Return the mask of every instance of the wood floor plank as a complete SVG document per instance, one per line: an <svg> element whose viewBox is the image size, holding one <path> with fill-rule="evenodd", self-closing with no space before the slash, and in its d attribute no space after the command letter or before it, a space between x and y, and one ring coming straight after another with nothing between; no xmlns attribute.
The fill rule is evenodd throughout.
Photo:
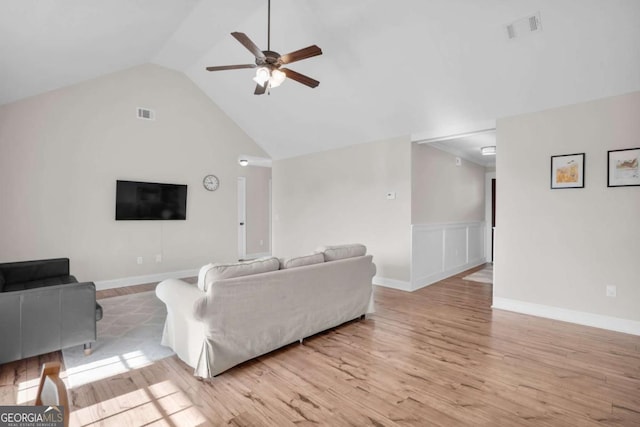
<svg viewBox="0 0 640 427"><path fill-rule="evenodd" d="M71 426L207 426L212 425L259 426L316 425L341 426L596 426L601 425L640 426L640 337L492 309L492 285L463 280L468 271L412 293L375 286L376 313L361 321L353 321L244 363L208 381L193 377L193 369L173 356L152 364L70 390L72 411ZM0 366L0 404L32 404L41 364L49 360L62 360L60 351ZM99 299L153 290L156 283L97 292Z"/></svg>

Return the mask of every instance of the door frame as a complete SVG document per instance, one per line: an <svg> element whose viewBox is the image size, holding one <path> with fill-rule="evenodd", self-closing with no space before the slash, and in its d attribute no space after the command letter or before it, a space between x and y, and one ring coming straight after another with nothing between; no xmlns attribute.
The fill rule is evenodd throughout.
<svg viewBox="0 0 640 427"><path fill-rule="evenodd" d="M241 260L246 257L246 177L237 177L237 215L238 237L238 259Z"/></svg>
<svg viewBox="0 0 640 427"><path fill-rule="evenodd" d="M493 262L492 251L493 246L492 213L492 179L496 179L496 172L487 172L485 175L485 223L486 227L485 234L485 254L486 262Z"/></svg>

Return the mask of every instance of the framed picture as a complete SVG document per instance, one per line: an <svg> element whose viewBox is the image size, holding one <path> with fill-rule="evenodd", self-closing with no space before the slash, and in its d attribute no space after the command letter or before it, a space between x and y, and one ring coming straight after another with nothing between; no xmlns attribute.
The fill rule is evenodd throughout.
<svg viewBox="0 0 640 427"><path fill-rule="evenodd" d="M608 187L633 186L640 186L640 148L632 148L630 149L612 150L608 152Z"/></svg>
<svg viewBox="0 0 640 427"><path fill-rule="evenodd" d="M576 153L578 154L559 155L551 157L551 189L580 188L584 188L584 175L585 153Z"/></svg>

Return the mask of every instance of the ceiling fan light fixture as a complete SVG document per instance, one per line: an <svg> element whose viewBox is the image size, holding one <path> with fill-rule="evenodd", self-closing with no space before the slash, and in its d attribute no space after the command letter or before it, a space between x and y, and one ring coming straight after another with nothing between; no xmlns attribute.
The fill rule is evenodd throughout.
<svg viewBox="0 0 640 427"><path fill-rule="evenodd" d="M495 155L496 153L496 146L486 146L481 148L481 154L484 156Z"/></svg>
<svg viewBox="0 0 640 427"><path fill-rule="evenodd" d="M261 50L245 33L239 32L232 32L231 35L249 51L254 55L256 61L252 64L246 64L219 66L212 66L206 67L206 71L215 71L257 68L255 77L253 79L257 84L253 95L262 95L266 93L270 93L270 88L274 88L280 86L287 78L311 88L317 87L320 82L305 75L288 68L279 69L282 65L286 65L320 55L322 55L322 50L316 45L311 45L283 55L271 50L270 38L271 20L271 1L269 0L267 8L267 50Z"/></svg>
<svg viewBox="0 0 640 427"><path fill-rule="evenodd" d="M256 76L253 79L256 83L264 87L266 82L269 81L270 77L270 73L268 68L266 67L259 67L256 72Z"/></svg>
<svg viewBox="0 0 640 427"><path fill-rule="evenodd" d="M284 81L286 78L286 74L278 69L274 69L271 74L271 77L269 81L270 87L273 88L280 86Z"/></svg>

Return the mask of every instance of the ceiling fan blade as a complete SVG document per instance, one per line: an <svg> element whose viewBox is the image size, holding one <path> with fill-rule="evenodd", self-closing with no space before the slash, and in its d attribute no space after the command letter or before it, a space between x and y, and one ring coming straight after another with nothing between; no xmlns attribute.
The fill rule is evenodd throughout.
<svg viewBox="0 0 640 427"><path fill-rule="evenodd" d="M239 41L246 48L258 59L262 59L262 60L266 59L264 54L257 46L246 34L239 32L232 32L231 35Z"/></svg>
<svg viewBox="0 0 640 427"><path fill-rule="evenodd" d="M280 68L281 71L285 73L286 77L296 81L309 87L314 88L318 86L320 82L307 76L286 68Z"/></svg>
<svg viewBox="0 0 640 427"><path fill-rule="evenodd" d="M254 93L254 95L261 95L265 93L267 88L268 84L269 83L265 82L264 86L257 84Z"/></svg>
<svg viewBox="0 0 640 427"><path fill-rule="evenodd" d="M255 68L258 66L254 64L244 64L242 65L236 65L218 66L214 66L206 67L206 70L211 71L231 70L238 69Z"/></svg>
<svg viewBox="0 0 640 427"><path fill-rule="evenodd" d="M314 45L286 54L281 56L282 63L287 64L302 60L316 56L321 55L323 51L318 46Z"/></svg>

